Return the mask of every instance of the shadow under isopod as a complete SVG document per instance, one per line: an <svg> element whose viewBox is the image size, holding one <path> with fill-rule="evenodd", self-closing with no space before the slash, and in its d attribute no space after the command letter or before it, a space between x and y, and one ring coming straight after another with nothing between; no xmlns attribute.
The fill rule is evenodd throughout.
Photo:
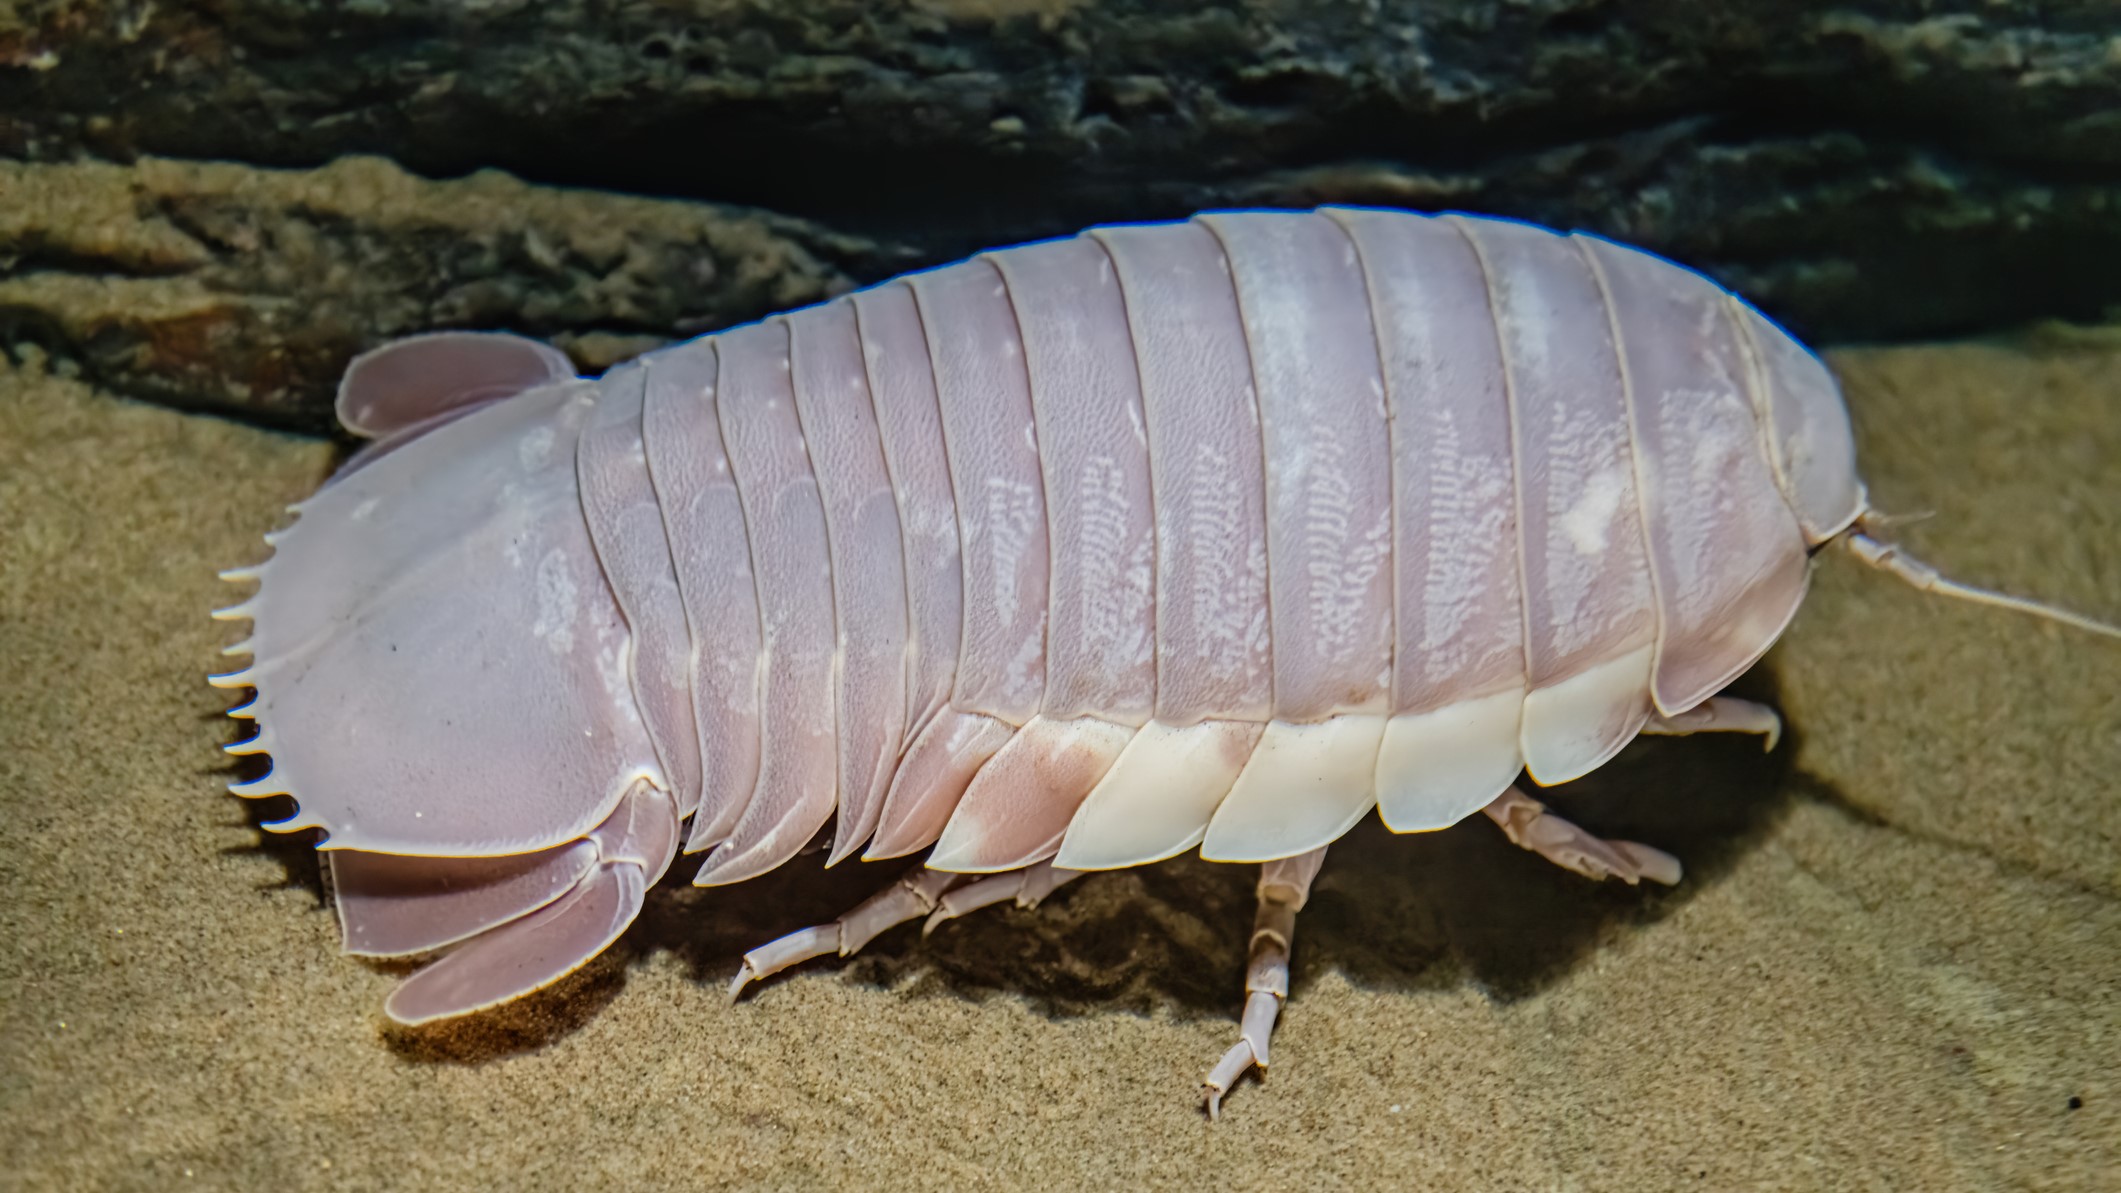
<svg viewBox="0 0 2121 1193"><path fill-rule="evenodd" d="M1688 873L1677 888L1591 882L1512 845L1483 815L1436 834L1395 835L1372 818L1334 845L1310 902L1299 917L1292 994L1297 1001L1315 976L1336 970L1360 986L1401 991L1447 990L1469 981L1499 1001L1521 1000L1558 981L1617 933L1653 923L1713 883L1770 830L1788 803L1797 732L1790 727L1772 754L1754 736L1721 734L1639 740L1589 777L1536 795L1561 814L1602 835L1645 841L1682 858ZM1257 869L1181 858L1158 865L1085 877L1031 911L1004 905L946 924L924 941L913 924L893 929L849 960L823 959L807 964L910 996L1020 997L1050 1017L1163 1011L1181 1018L1234 1019L1242 991ZM707 991L717 994L742 952L779 934L836 916L894 877L903 864L825 870L814 854L740 887L697 891L666 883L635 932L636 947L674 949ZM1775 706L1779 695L1770 664L1742 676L1730 693Z"/></svg>
<svg viewBox="0 0 2121 1193"><path fill-rule="evenodd" d="M1478 814L1441 833L1395 836L1372 822L1337 844L1301 921L1294 996L1300 998L1304 971L1338 970L1359 986L1398 990L1451 988L1467 980L1499 1002L1527 999L1558 981L1617 934L1656 922L1715 883L1774 826L1788 805L1798 732L1789 726L1771 754L1756 735L1730 734L1638 738L1610 762L1580 780L1551 789L1525 788L1555 811L1600 836L1649 843L1681 859L1686 873L1677 887L1590 881L1510 844L1486 817ZM1729 689L1731 694L1779 707L1772 670L1758 666Z"/></svg>

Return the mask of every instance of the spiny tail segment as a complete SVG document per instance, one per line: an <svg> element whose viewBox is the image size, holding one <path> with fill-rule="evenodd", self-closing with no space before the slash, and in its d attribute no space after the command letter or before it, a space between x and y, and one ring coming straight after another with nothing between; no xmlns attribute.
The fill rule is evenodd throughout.
<svg viewBox="0 0 2121 1193"><path fill-rule="evenodd" d="M350 952L369 928L377 936L399 935L394 948L423 942L404 935L456 936L448 952L401 983L384 1004L389 1018L408 1027L473 1013L549 986L602 954L638 916L647 893L677 854L680 820L675 798L646 779L630 787L610 817L577 842L557 852L543 873L532 876L528 886L496 883L480 888L472 879L491 876L491 861L447 859L429 865L444 881L426 888L394 892L407 898L353 900L340 904Z"/></svg>
<svg viewBox="0 0 2121 1193"><path fill-rule="evenodd" d="M282 820L264 822L261 827L274 833L288 833L321 826L304 812L289 780L271 758L277 744L265 727L259 724L251 737L222 746L224 752L233 756L265 756L269 765L264 774L227 785L228 792L242 799L261 799L284 795L296 797L296 811ZM218 577L233 584L256 583L259 587L251 596L236 604L212 612L215 621L256 621L259 598L270 559L250 566L222 571ZM234 671L208 676L209 685L226 690L255 689L258 671L256 638L253 634L219 651L226 657L251 656L251 663ZM225 710L230 719L254 721L258 699L256 695ZM268 547L275 547L287 532L283 529L263 536ZM289 513L300 516L301 505L289 506Z"/></svg>
<svg viewBox="0 0 2121 1193"><path fill-rule="evenodd" d="M1909 555L1898 545L1875 538L1869 532L1876 528L1877 517L1867 514L1839 540L1854 557L1866 565L1885 572L1922 591L1969 602L2015 611L2095 634L2121 639L2121 627L2036 601L1970 585L1944 577L1937 569Z"/></svg>

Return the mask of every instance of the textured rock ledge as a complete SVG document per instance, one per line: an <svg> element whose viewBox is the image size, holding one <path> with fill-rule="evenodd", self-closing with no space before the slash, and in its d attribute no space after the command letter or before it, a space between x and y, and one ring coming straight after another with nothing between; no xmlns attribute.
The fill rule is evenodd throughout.
<svg viewBox="0 0 2121 1193"><path fill-rule="evenodd" d="M27 160L147 154L313 168L348 152L383 154L428 177L496 166L535 181L752 204L915 245L925 261L1106 220L1173 216L1211 205L1342 200L1482 209L1608 233L1705 268L1819 340L1949 334L2047 316L2088 316L2121 299L2121 46L2107 0L1722 0L1710 7L1671 0L1260 0L665 0L659 3L228 0L212 5L151 5L132 0L30 0L0 14L0 154Z"/></svg>
<svg viewBox="0 0 2121 1193"><path fill-rule="evenodd" d="M379 159L350 158L315 172L280 171L148 159L134 164L0 165L0 350L18 356L26 343L121 392L188 408L219 410L309 430L326 430L337 377L353 353L398 335L444 327L505 328L553 339L594 370L672 337L695 334L846 290L852 277L891 271L904 256L800 221L724 207L532 186L493 171L446 183L420 180Z"/></svg>

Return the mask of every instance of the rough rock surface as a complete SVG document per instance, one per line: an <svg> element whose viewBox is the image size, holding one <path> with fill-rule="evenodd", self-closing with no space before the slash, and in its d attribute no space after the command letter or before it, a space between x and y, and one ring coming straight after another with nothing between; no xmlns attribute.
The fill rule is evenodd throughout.
<svg viewBox="0 0 2121 1193"><path fill-rule="evenodd" d="M380 153L433 177L498 166L528 179L759 205L857 232L909 239L935 261L990 243L1225 204L1349 200L1480 209L1602 231L1709 269L1818 339L1951 333L2048 314L2085 315L2121 297L2121 32L2109 0L1716 0L1255 0L667 0L659 3L226 0L207 6L115 0L26 0L0 12L0 153L28 160L141 153L314 167L347 152Z"/></svg>
<svg viewBox="0 0 2121 1193"><path fill-rule="evenodd" d="M441 327L506 328L553 339L593 370L673 336L697 334L775 309L816 301L850 287L849 272L873 274L899 258L856 238L828 234L801 221L716 206L529 186L494 171L447 183L420 180L379 159L348 158L320 171L296 172L149 159L128 168L104 163L33 165L0 162L0 350L17 355L28 342L119 391L190 408L240 411L252 417L311 430L327 428L331 395L349 356L392 337Z"/></svg>

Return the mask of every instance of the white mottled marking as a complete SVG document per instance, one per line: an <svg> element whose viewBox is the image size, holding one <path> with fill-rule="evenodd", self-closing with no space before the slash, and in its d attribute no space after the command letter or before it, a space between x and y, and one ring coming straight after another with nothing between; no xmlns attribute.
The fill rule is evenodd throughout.
<svg viewBox="0 0 2121 1193"><path fill-rule="evenodd" d="M535 576L537 616L532 628L533 636L544 642L555 654L565 654L573 648L573 626L579 606L579 592L569 570L565 551L555 546L540 559Z"/></svg>

